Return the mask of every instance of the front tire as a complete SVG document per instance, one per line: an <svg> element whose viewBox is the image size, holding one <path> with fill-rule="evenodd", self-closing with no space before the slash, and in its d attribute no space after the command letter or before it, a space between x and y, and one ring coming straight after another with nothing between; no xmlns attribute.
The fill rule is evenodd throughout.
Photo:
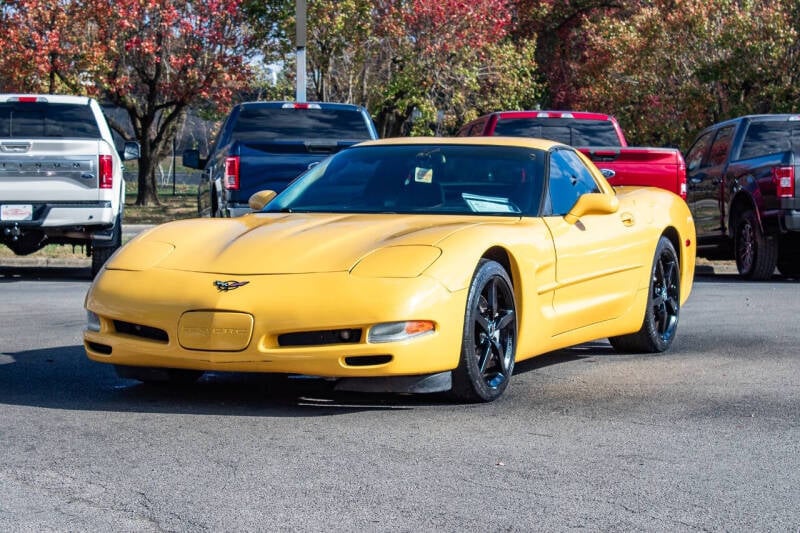
<svg viewBox="0 0 800 533"><path fill-rule="evenodd" d="M652 266L647 306L641 328L636 333L609 338L611 345L618 353L659 353L668 349L674 339L678 323L680 308L680 266L676 251L670 240L662 236L659 241Z"/></svg>
<svg viewBox="0 0 800 533"><path fill-rule="evenodd" d="M737 270L742 278L754 280L766 280L772 277L777 263L778 253L778 244L777 239L763 234L756 216L752 209L744 212L737 223L735 237L735 250Z"/></svg>
<svg viewBox="0 0 800 533"><path fill-rule="evenodd" d="M500 397L507 387L514 368L517 337L517 316L514 294L509 276L503 267L495 261L482 259L476 269L469 289L465 314L460 363L453 373L452 395L461 401L476 402L490 402Z"/></svg>

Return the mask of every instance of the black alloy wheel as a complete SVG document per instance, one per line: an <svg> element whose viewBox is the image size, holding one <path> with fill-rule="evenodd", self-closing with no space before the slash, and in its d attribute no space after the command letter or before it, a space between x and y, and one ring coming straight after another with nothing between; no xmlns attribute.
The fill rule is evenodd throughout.
<svg viewBox="0 0 800 533"><path fill-rule="evenodd" d="M680 310L680 266L676 251L670 240L662 236L659 241L652 266L647 306L642 326L638 332L608 339L617 352L637 353L659 353L669 348L676 334Z"/></svg>
<svg viewBox="0 0 800 533"><path fill-rule="evenodd" d="M478 265L469 289L465 316L460 364L453 374L453 395L462 400L472 402L490 402L501 396L507 387L514 370L517 330L517 317L515 299L510 279L504 268L498 262L482 259Z"/></svg>
<svg viewBox="0 0 800 533"><path fill-rule="evenodd" d="M755 214L751 209L742 214L736 227L735 240L735 256L738 273L745 279L764 280L771 278L776 266L778 255L778 241L772 237L766 236L762 232Z"/></svg>

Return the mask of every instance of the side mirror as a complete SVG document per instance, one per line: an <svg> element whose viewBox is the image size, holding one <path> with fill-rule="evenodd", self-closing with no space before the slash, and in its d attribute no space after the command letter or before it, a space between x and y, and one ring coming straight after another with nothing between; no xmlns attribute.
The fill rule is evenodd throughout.
<svg viewBox="0 0 800 533"><path fill-rule="evenodd" d="M570 224L574 224L583 216L589 214L611 214L616 212L619 207L619 200L614 196L610 194L598 193L588 193L580 196L567 215L565 215L565 221Z"/></svg>
<svg viewBox="0 0 800 533"><path fill-rule="evenodd" d="M202 170L206 166L207 159L200 157L199 150L195 149L186 149L182 154L182 165L188 168L198 169Z"/></svg>
<svg viewBox="0 0 800 533"><path fill-rule="evenodd" d="M254 193L249 199L248 205L250 209L255 212L261 211L277 194L275 191L269 190L264 190Z"/></svg>
<svg viewBox="0 0 800 533"><path fill-rule="evenodd" d="M126 141L124 145L122 153L120 155L124 161L138 159L140 158L141 149L139 143L135 141Z"/></svg>

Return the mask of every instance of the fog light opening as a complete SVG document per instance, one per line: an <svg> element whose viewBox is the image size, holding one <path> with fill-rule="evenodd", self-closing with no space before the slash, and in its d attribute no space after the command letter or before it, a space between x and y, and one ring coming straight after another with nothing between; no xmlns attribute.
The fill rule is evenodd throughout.
<svg viewBox="0 0 800 533"><path fill-rule="evenodd" d="M94 332L100 332L101 328L100 320L99 316L95 313L87 310L87 330Z"/></svg>
<svg viewBox="0 0 800 533"><path fill-rule="evenodd" d="M431 321L418 321L393 322L374 325L370 330L367 341L371 343L381 343L402 341L433 332L435 329L435 324Z"/></svg>

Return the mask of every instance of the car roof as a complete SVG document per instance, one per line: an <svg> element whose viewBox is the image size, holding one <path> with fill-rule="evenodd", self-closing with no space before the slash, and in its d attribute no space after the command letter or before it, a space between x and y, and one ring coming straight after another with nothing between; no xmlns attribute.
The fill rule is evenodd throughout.
<svg viewBox="0 0 800 533"><path fill-rule="evenodd" d="M19 93L7 93L5 94L0 94L0 103L30 99L35 99L35 101L62 104L75 104L88 105L91 99L91 98L84 96L67 95L47 94Z"/></svg>
<svg viewBox="0 0 800 533"><path fill-rule="evenodd" d="M485 116L495 115L505 119L512 118L573 118L583 120L600 120L607 121L612 120L612 116L607 114L593 112L562 110L517 110L515 111L498 111Z"/></svg>
<svg viewBox="0 0 800 533"><path fill-rule="evenodd" d="M529 148L543 150L549 150L555 147L566 147L564 144L549 140L537 138L493 136L489 137L480 136L478 137L396 137L362 142L357 146L382 146L405 145L461 145L484 146L507 146Z"/></svg>
<svg viewBox="0 0 800 533"><path fill-rule="evenodd" d="M284 108L307 109L332 109L347 110L362 110L362 106L354 104L327 102L304 102L282 101L249 101L237 104L236 107L249 108Z"/></svg>

